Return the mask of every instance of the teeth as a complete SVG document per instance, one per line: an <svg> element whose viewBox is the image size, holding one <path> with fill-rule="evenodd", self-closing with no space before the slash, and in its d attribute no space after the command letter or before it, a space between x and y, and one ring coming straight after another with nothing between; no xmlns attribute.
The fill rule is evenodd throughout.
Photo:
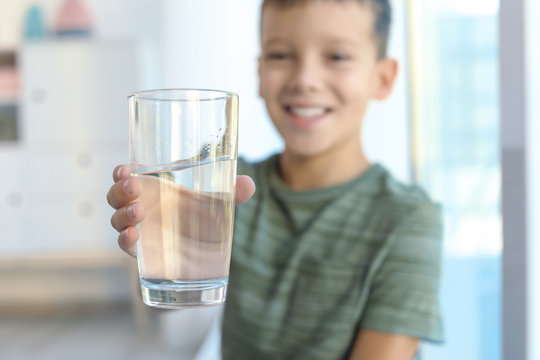
<svg viewBox="0 0 540 360"><path fill-rule="evenodd" d="M295 107L291 107L291 112L296 115L302 117L309 118L317 116L322 115L325 113L325 109L321 107L301 107L303 108Z"/></svg>

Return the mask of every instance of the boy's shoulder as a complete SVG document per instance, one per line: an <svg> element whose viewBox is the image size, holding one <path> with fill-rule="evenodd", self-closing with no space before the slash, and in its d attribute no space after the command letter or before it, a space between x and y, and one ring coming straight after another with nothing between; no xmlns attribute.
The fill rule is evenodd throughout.
<svg viewBox="0 0 540 360"><path fill-rule="evenodd" d="M402 208L406 208L413 209L419 206L430 206L438 207L438 204L434 203L424 189L415 184L408 184L397 179L392 174L387 168L378 163L373 163L368 170L352 183L348 191L359 193L357 194L363 197L368 196L373 197L382 202ZM278 155L276 154L262 160L251 162L241 158L238 161L238 173L244 175L248 175L253 178L262 177L264 178L271 169ZM260 181L266 179L257 179Z"/></svg>
<svg viewBox="0 0 540 360"><path fill-rule="evenodd" d="M270 163L274 162L278 155L274 154L264 159L255 161L249 161L241 157L238 158L237 165L237 171L239 175L247 175L253 178L259 173L268 167Z"/></svg>
<svg viewBox="0 0 540 360"><path fill-rule="evenodd" d="M397 179L383 166L379 164L372 165L378 168L378 176L379 194L382 196L388 197L388 200L414 204L432 202L429 196L423 188L416 184L408 184Z"/></svg>
<svg viewBox="0 0 540 360"><path fill-rule="evenodd" d="M440 204L433 201L424 189L416 184L408 184L398 180L385 168L381 165L377 164L373 166L378 167L377 186L377 190L374 194L382 212L389 215L393 214L397 217L413 217L428 218L439 221L441 215L442 209Z"/></svg>

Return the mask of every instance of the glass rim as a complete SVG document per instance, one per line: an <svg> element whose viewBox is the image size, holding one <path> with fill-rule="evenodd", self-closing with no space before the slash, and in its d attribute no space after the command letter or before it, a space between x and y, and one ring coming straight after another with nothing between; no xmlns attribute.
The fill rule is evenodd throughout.
<svg viewBox="0 0 540 360"><path fill-rule="evenodd" d="M238 99L238 94L229 91L212 89L190 88L167 88L163 89L144 90L131 93L128 97L128 99L134 98L148 101L165 102L175 102L212 101L235 98ZM176 97L166 96L175 92L184 95L184 98L180 97L174 98ZM158 96L163 93L162 97Z"/></svg>

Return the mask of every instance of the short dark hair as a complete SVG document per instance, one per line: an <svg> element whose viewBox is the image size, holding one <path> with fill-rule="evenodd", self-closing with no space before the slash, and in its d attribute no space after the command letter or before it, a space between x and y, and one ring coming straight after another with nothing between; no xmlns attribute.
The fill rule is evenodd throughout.
<svg viewBox="0 0 540 360"><path fill-rule="evenodd" d="M388 44L390 33L390 27L392 19L392 9L390 4L390 0L325 0L328 1L334 1L338 2L349 1L355 1L361 4L365 4L371 6L374 12L375 17L374 28L374 34L378 49L378 58L381 59L386 57ZM262 9L266 6L270 5L284 8L285 7L290 7L308 1L315 1L313 0L263 0Z"/></svg>

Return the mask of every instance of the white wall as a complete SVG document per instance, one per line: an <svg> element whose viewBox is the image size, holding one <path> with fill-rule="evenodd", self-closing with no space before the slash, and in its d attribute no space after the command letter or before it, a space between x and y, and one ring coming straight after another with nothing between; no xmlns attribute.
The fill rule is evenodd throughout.
<svg viewBox="0 0 540 360"><path fill-rule="evenodd" d="M2 1L0 4L0 48L12 48L18 45L20 41L21 31L22 33L21 27L26 1Z"/></svg>
<svg viewBox="0 0 540 360"><path fill-rule="evenodd" d="M373 102L368 112L365 124L364 140L367 152L371 160L378 161L385 165L400 180L408 182L412 179L410 141L410 128L409 87L408 78L406 12L405 1L393 0L392 2L394 13L389 50L389 56L396 58L399 62L400 66L397 82L393 93L388 99L382 102Z"/></svg>

